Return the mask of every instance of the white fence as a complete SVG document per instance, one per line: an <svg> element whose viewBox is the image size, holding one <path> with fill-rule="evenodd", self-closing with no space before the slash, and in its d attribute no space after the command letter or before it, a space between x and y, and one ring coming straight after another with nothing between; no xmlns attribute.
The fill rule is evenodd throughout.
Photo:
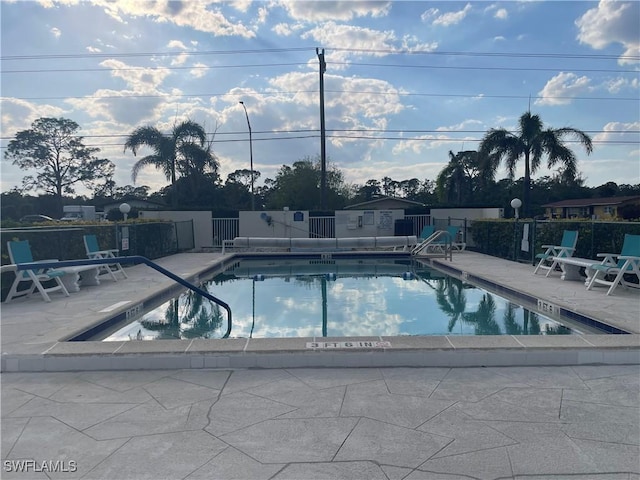
<svg viewBox="0 0 640 480"><path fill-rule="evenodd" d="M213 228L213 247L222 247L224 240L232 240L239 235L239 218L212 218ZM309 238L335 238L335 218L332 216L322 216L320 217L309 217ZM430 215L406 215L405 219L412 220L413 226L413 235L419 236L424 226L430 224Z"/></svg>

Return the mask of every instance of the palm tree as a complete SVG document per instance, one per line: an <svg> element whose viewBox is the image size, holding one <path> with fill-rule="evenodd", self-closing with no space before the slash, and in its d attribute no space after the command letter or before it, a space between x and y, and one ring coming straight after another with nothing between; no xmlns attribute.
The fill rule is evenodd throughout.
<svg viewBox="0 0 640 480"><path fill-rule="evenodd" d="M466 297L462 281L451 277L446 278L438 281L436 289L436 301L441 311L449 317L448 327L448 331L452 332L456 324L462 317L466 308Z"/></svg>
<svg viewBox="0 0 640 480"><path fill-rule="evenodd" d="M162 170L167 179L171 181L172 189L175 190L176 182L176 173L180 168L185 169L185 165L189 164L189 157L194 156L194 147L204 150L206 135L203 127L193 121L187 120L174 126L170 135L165 135L156 128L151 126L139 127L128 137L123 150L131 149L134 155L141 146L146 146L152 149L153 153L142 158L135 163L132 169L132 180L135 181L141 169L150 165ZM173 206L175 207L177 202L177 194L173 190Z"/></svg>
<svg viewBox="0 0 640 480"><path fill-rule="evenodd" d="M475 325L475 335L501 335L501 329L495 319L496 304L492 295L486 292L482 297L475 312L464 313L462 317L465 322Z"/></svg>
<svg viewBox="0 0 640 480"><path fill-rule="evenodd" d="M481 142L479 150L480 156L485 162L485 167L492 177L503 158L511 179L513 179L517 162L520 158L524 157L523 206L523 214L528 217L531 212L530 198L531 174L535 173L540 166L543 156L547 155L548 159L547 164L549 169L560 162L564 176L574 178L577 173L577 160L573 151L564 144L564 136L574 136L584 147L588 155L593 151L591 138L582 131L569 127L555 129L551 128L544 129L542 121L539 116L526 112L519 119L519 128L515 134L503 129L490 129Z"/></svg>
<svg viewBox="0 0 640 480"><path fill-rule="evenodd" d="M446 202L454 202L461 205L471 200L474 189L474 184L481 171L478 158L478 152L474 151L461 151L456 154L449 150L449 156L450 160L446 167L439 174L436 181L436 190L439 200Z"/></svg>

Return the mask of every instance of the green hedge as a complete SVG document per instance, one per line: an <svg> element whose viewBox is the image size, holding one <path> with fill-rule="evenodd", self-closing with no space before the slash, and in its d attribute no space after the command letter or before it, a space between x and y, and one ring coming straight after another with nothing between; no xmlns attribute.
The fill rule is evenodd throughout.
<svg viewBox="0 0 640 480"><path fill-rule="evenodd" d="M76 224L67 226L53 225L45 227L14 229L3 229L0 233L1 246L0 244L1 260L3 265L10 263L7 247L7 241L28 240L30 245L34 260L56 259L61 260L86 259L86 254L82 235L95 234L101 249L114 249L119 247L117 238L122 236L122 228L128 228L129 238L129 249L119 251L120 256L129 256L138 255L153 259L177 253L174 223L170 222L155 222L98 224ZM1 274L1 299L4 300L15 278L15 274L11 272Z"/></svg>
<svg viewBox="0 0 640 480"><path fill-rule="evenodd" d="M578 230L578 235L575 256L579 257L597 259L597 253L620 253L625 234L631 234L640 235L640 222L607 222L570 220L564 221L560 220L545 222L528 221L498 220L490 220L475 220L468 227L468 234L473 240L473 245L469 249L494 256L508 259L533 262L536 253L541 253L543 245L557 245L561 240L564 230ZM527 252L520 249L525 224L529 229L530 250Z"/></svg>

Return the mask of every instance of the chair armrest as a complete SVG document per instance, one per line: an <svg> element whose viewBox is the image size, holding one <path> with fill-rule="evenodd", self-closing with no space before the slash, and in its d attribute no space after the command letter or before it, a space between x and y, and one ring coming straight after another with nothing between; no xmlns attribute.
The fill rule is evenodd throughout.
<svg viewBox="0 0 640 480"><path fill-rule="evenodd" d="M558 257L562 257L566 256L568 257L572 256L572 255L575 250L575 248L571 247L556 247L555 254L554 256Z"/></svg>
<svg viewBox="0 0 640 480"><path fill-rule="evenodd" d="M621 255L617 257L620 260L633 260L640 261L640 257L636 256L625 255Z"/></svg>
<svg viewBox="0 0 640 480"><path fill-rule="evenodd" d="M541 248L561 248L560 246L552 245L542 245Z"/></svg>
<svg viewBox="0 0 640 480"><path fill-rule="evenodd" d="M602 259L600 263L602 265L607 265L614 266L617 264L617 260L618 254L608 253L601 253L596 255L601 258L603 258Z"/></svg>

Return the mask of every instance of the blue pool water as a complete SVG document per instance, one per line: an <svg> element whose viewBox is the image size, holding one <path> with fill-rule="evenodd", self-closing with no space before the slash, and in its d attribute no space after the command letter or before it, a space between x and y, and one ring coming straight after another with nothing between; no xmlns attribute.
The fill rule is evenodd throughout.
<svg viewBox="0 0 640 480"><path fill-rule="evenodd" d="M202 288L229 304L233 313L233 322L230 337L247 338L436 335L504 335L575 334L590 333L584 327L562 323L511 301L407 258L347 259L304 259L240 259L223 273L203 283ZM226 312L198 295L188 292L167 301L109 334L104 340L111 341L132 339L221 338L227 330Z"/></svg>

